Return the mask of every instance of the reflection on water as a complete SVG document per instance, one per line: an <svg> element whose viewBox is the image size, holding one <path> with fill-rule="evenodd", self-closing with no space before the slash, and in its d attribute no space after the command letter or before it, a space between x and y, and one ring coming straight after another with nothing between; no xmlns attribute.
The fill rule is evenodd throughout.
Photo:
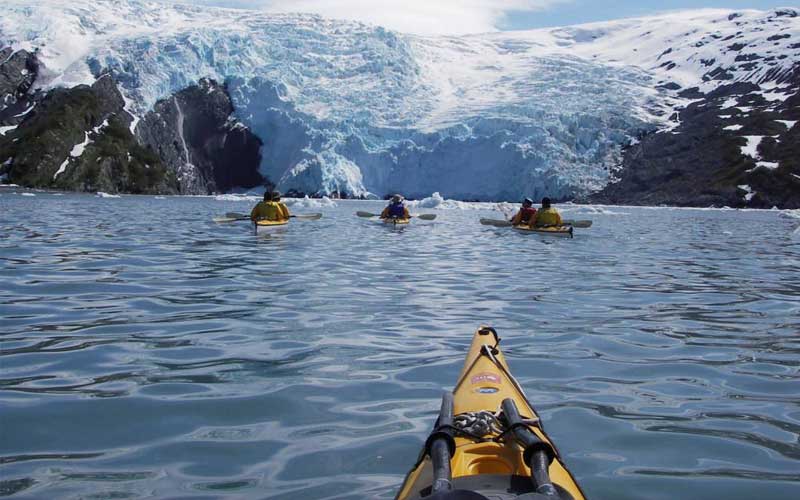
<svg viewBox="0 0 800 500"><path fill-rule="evenodd" d="M0 406L0 494L23 498L391 498L418 452L435 417L440 390L453 386L473 329L485 322L501 332L511 367L532 398L568 464L591 498L634 499L800 497L800 431L800 246L791 236L797 221L766 212L613 208L613 212L567 206L569 217L594 219L594 226L567 241L479 226L489 211L441 210L438 220L397 229L354 217L355 210L378 211L380 204L341 202L318 221L293 221L285 231L255 236L246 224L214 225L211 216L248 209L246 204L198 198L129 197L106 199L76 195L23 197L4 192L0 195Z"/></svg>

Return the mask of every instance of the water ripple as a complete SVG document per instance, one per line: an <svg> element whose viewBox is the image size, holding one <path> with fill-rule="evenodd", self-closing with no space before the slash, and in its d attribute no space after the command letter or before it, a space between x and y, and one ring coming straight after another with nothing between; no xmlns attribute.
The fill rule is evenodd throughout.
<svg viewBox="0 0 800 500"><path fill-rule="evenodd" d="M792 223L773 212L705 211L625 208L626 216L593 213L594 227L577 232L575 240L555 240L479 226L479 217L498 215L480 211L440 211L438 220L398 229L353 217L355 210L378 210L379 204L342 201L314 222L295 221L283 232L255 237L242 225L215 225L211 216L247 209L240 203L197 198L42 196L0 196L0 493L21 498L391 498L414 460L435 418L440 392L454 383L472 332L482 322L499 329L511 367L533 400L570 467L590 498L641 499L767 496L787 500L800 497L800 336L800 246L790 238Z"/></svg>

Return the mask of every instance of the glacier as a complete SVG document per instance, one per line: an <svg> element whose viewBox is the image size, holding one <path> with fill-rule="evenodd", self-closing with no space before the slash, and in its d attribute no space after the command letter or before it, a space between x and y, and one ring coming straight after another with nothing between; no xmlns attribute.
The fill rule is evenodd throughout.
<svg viewBox="0 0 800 500"><path fill-rule="evenodd" d="M437 192L447 198L467 200L516 200L523 196L569 198L598 190L614 180L624 147L646 133L674 126L674 111L689 102L666 83L708 91L719 83L705 78L711 58L720 59L720 45L733 35L757 46L774 31L759 28L774 12L707 10L555 29L457 36L420 36L397 33L380 27L301 14L268 15L260 12L130 0L7 1L0 23L0 40L18 49L36 50L46 67L36 85L45 88L89 83L108 70L117 80L135 124L156 102L206 77L225 82L235 108L235 118L263 140L261 172L281 190L312 194L380 197L396 191L417 199ZM791 67L800 57L779 39L774 50L785 55L775 70L769 65L731 75L734 80L779 81L781 68ZM800 31L796 16L778 18L781 30L796 36ZM734 53L715 63L734 67Z"/></svg>

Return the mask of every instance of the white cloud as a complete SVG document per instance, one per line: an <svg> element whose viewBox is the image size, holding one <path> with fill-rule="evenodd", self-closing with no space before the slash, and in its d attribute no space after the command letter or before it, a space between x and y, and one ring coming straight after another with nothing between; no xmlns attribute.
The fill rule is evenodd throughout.
<svg viewBox="0 0 800 500"><path fill-rule="evenodd" d="M297 12L313 13L332 18L354 20L375 24L403 32L422 34L458 34L496 31L499 23L507 13L517 11L534 11L546 9L556 4L569 2L573 0L201 0L187 1L181 3L186 3L258 9L270 12L282 13Z"/></svg>

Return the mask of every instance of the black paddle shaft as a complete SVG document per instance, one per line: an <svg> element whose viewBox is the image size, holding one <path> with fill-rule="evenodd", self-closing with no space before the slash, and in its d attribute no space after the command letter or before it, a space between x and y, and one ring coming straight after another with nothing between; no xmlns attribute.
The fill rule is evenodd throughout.
<svg viewBox="0 0 800 500"><path fill-rule="evenodd" d="M524 459L531 469L533 482L537 492L543 495L558 497L559 495L552 483L549 476L549 466L555 456L552 446L542 440L534 433L528 427L523 421L513 399L507 398L502 403L502 409L509 426L512 435L524 448Z"/></svg>
<svg viewBox="0 0 800 500"><path fill-rule="evenodd" d="M433 481L432 488L433 492L452 490L452 482L451 459L455 450L455 441L453 437L453 424L454 402L452 393L447 392L443 394L441 407L436 427L429 437L426 443L426 448L432 462L433 470Z"/></svg>

